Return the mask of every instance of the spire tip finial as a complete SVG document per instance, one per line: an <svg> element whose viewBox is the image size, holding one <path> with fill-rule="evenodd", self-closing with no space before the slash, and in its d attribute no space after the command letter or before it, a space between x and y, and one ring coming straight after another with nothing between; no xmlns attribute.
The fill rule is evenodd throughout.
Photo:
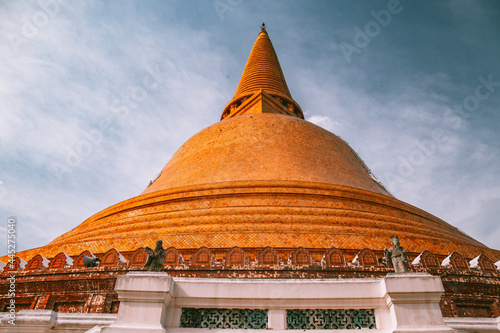
<svg viewBox="0 0 500 333"><path fill-rule="evenodd" d="M266 32L266 27L264 21L261 26L261 31L262 31Z"/></svg>

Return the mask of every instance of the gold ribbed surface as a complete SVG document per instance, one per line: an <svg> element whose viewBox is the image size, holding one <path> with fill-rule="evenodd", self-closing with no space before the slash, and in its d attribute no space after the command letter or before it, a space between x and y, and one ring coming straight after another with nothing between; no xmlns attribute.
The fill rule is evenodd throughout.
<svg viewBox="0 0 500 333"><path fill-rule="evenodd" d="M500 252L488 248L441 220L415 207L383 194L343 186L309 182L273 181L247 181L243 182L228 182L168 189L138 196L110 207L94 215L71 231L59 237L43 248L34 249L18 254L25 260L29 260L38 253L49 259L61 252L74 256L88 250L95 254L104 253L113 248L121 252L135 250L140 247L153 246L158 239L163 240L165 248L170 246L191 250L205 246L212 249L227 249L237 246L243 248L263 248L267 246L284 249L294 249L300 246L309 249L326 249L332 247L357 250L365 248L380 250L390 245L390 235L397 234L408 251L418 253L428 250L437 255L444 256L456 251L468 258L473 258L482 253L496 261L500 259Z"/></svg>
<svg viewBox="0 0 500 333"><path fill-rule="evenodd" d="M235 93L234 97L254 92L263 89L270 93L277 92L282 94L291 98L291 95L289 91L276 54L271 42L266 31L262 29L252 49L238 86Z"/></svg>
<svg viewBox="0 0 500 333"><path fill-rule="evenodd" d="M293 117L275 114L255 114L239 116L219 122L199 132L182 145L163 169L160 175L142 194L150 193L170 188L202 184L211 184L230 181L270 180L289 181L305 181L343 185L388 195L387 191L369 176L368 170L357 155L344 140L316 125L307 121Z"/></svg>

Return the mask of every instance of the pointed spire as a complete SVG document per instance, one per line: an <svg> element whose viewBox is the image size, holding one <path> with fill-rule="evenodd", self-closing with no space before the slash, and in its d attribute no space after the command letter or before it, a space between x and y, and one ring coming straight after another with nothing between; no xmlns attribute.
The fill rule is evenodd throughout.
<svg viewBox="0 0 500 333"><path fill-rule="evenodd" d="M265 24L263 23L259 34L255 42L237 88L235 94L224 110L221 120L230 117L249 112L233 112L237 109L251 96L261 91L263 91L276 99L283 109L288 110L287 112L280 110L274 112L291 115L303 118L302 112L299 106L293 99L288 88L280 66L278 58L268 35ZM251 113L258 113L254 111Z"/></svg>
<svg viewBox="0 0 500 333"><path fill-rule="evenodd" d="M291 98L291 95L289 91L276 54L272 44L269 38L264 23L261 30L249 56L248 60L235 93L235 97L243 94L261 89L265 89L268 93L279 92Z"/></svg>

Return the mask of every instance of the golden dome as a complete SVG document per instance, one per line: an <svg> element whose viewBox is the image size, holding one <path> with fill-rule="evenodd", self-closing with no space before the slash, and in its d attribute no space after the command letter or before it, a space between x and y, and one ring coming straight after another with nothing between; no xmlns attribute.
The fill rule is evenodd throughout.
<svg viewBox="0 0 500 333"><path fill-rule="evenodd" d="M253 114L244 115L219 122L201 131L188 140L175 154L162 171L159 177L142 194L178 187L226 182L245 181L280 181L315 182L347 186L389 195L385 189L370 177L369 171L354 151L340 138L316 125L298 118L277 114Z"/></svg>
<svg viewBox="0 0 500 333"><path fill-rule="evenodd" d="M484 253L495 261L500 259L500 251L490 249L438 218L391 196L371 175L368 169L346 142L333 134L301 118L302 114L299 107L291 97L267 33L262 30L253 49L234 98L225 109L221 121L197 133L181 147L163 169L160 175L142 194L101 211L44 247L23 252L18 255L27 260L37 254L50 258L61 252L75 256L86 250L96 253L103 253L113 248L119 251L132 251L143 246L152 246L160 238L164 245L186 250L192 250L205 246L219 253L235 246L251 250L271 246L283 250L303 247L318 252L333 247L353 252L365 248L380 250L388 245L390 235L397 234L409 252L417 253L427 250L442 256L457 251L470 258Z"/></svg>

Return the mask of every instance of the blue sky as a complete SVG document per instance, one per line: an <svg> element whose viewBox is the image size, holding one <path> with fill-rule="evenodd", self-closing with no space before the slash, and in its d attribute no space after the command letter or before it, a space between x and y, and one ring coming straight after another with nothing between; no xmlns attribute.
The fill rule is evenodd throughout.
<svg viewBox="0 0 500 333"><path fill-rule="evenodd" d="M106 207L140 194L180 146L192 135L218 121L225 105L232 97L261 24L265 22L293 97L301 106L307 119L342 137L357 151L374 173L395 197L436 215L492 248L500 249L500 133L500 61L500 3L496 1L442 1L436 2L402 1L253 1L237 0L193 1L21 1L0 1L0 219L0 234L6 234L8 217L16 216L19 249L23 250L44 245ZM7 252L6 237L0 235L0 255Z"/></svg>

